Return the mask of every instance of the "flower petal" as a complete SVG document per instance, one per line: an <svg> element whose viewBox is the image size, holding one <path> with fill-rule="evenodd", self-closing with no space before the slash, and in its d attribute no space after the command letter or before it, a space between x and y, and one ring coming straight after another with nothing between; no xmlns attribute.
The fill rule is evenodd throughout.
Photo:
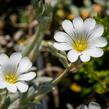
<svg viewBox="0 0 109 109"><path fill-rule="evenodd" d="M24 74L20 75L18 80L22 80L27 81L31 80L35 78L36 74L35 72L31 72Z"/></svg>
<svg viewBox="0 0 109 109"><path fill-rule="evenodd" d="M1 65L0 68L0 77L1 75L2 74L3 74Z"/></svg>
<svg viewBox="0 0 109 109"><path fill-rule="evenodd" d="M17 71L17 67L13 61L10 61L8 58L8 61L2 65L1 70L2 68L2 71L4 74L9 73L15 73Z"/></svg>
<svg viewBox="0 0 109 109"><path fill-rule="evenodd" d="M0 80L0 89L2 89L6 87L6 85L4 81L2 80Z"/></svg>
<svg viewBox="0 0 109 109"><path fill-rule="evenodd" d="M20 61L22 57L21 53L16 53L18 52L14 53L10 56L10 60L13 61L17 66Z"/></svg>
<svg viewBox="0 0 109 109"><path fill-rule="evenodd" d="M90 102L89 107L89 109L101 109L101 108L99 104L95 102Z"/></svg>
<svg viewBox="0 0 109 109"><path fill-rule="evenodd" d="M18 82L17 81L16 86L20 92L24 93L25 92L28 90L28 85L26 83L22 82Z"/></svg>
<svg viewBox="0 0 109 109"><path fill-rule="evenodd" d="M17 91L17 88L15 84L8 84L8 82L6 86L8 90L8 91L14 93Z"/></svg>
<svg viewBox="0 0 109 109"><path fill-rule="evenodd" d="M93 18L89 18L85 20L84 23L84 29L88 30L88 31L92 30L95 26L96 22Z"/></svg>
<svg viewBox="0 0 109 109"><path fill-rule="evenodd" d="M83 26L83 21L81 17L76 17L75 19L74 17L73 24L74 28L77 29L81 29Z"/></svg>
<svg viewBox="0 0 109 109"><path fill-rule="evenodd" d="M81 61L84 62L88 62L90 60L90 56L83 54L80 56Z"/></svg>
<svg viewBox="0 0 109 109"><path fill-rule="evenodd" d="M62 26L66 33L70 34L68 35L73 35L73 30L74 30L72 22L69 20L65 20L62 22Z"/></svg>
<svg viewBox="0 0 109 109"><path fill-rule="evenodd" d="M72 49L72 47L71 47L69 43L69 45L66 43L54 43L54 47L59 50L66 51Z"/></svg>
<svg viewBox="0 0 109 109"><path fill-rule="evenodd" d="M89 18L85 20L84 23L84 36L86 36L86 37L90 35L92 30L93 30L96 24L96 22L93 18Z"/></svg>
<svg viewBox="0 0 109 109"><path fill-rule="evenodd" d="M79 57L79 53L74 50L71 50L69 51L67 57L68 55L68 60L71 62L75 62L78 58Z"/></svg>
<svg viewBox="0 0 109 109"><path fill-rule="evenodd" d="M23 58L22 58L19 64L18 68L17 73L23 73L28 71L32 66L32 64L30 60L28 59L30 58L25 57Z"/></svg>
<svg viewBox="0 0 109 109"><path fill-rule="evenodd" d="M104 53L102 49L98 48L92 48L86 51L87 56L88 55L94 57L101 57Z"/></svg>
<svg viewBox="0 0 109 109"><path fill-rule="evenodd" d="M5 62L9 59L7 55L5 54L0 54L0 65L4 65L2 64L7 63Z"/></svg>
<svg viewBox="0 0 109 109"><path fill-rule="evenodd" d="M96 38L97 37L101 37L104 31L104 27L101 25L96 25L92 32L92 35L91 33L90 38L94 38L92 37Z"/></svg>
<svg viewBox="0 0 109 109"><path fill-rule="evenodd" d="M59 42L66 42L71 41L71 40L70 36L63 32L58 32L54 35L54 39Z"/></svg>
<svg viewBox="0 0 109 109"><path fill-rule="evenodd" d="M104 37L97 37L99 38L94 38L91 40L90 41L90 46L93 47L105 47L106 46L108 42L107 41Z"/></svg>

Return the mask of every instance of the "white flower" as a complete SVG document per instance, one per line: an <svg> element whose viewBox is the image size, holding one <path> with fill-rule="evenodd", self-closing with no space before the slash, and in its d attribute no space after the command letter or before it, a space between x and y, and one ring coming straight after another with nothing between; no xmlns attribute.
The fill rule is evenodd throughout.
<svg viewBox="0 0 109 109"><path fill-rule="evenodd" d="M17 91L17 88L21 93L22 91L22 93L27 91L28 89L28 83L27 85L26 81L30 81L31 80L36 76L35 72L31 72L29 71L32 66L32 64L30 60L28 59L30 58L24 57L22 59L22 57L21 53L13 53L10 57L10 59L7 55L3 54L0 54L0 89L1 89L7 88L8 91L13 93Z"/></svg>
<svg viewBox="0 0 109 109"><path fill-rule="evenodd" d="M81 108L79 109L101 109L100 105L98 103L94 102L90 102L88 107L83 105L79 107Z"/></svg>
<svg viewBox="0 0 109 109"><path fill-rule="evenodd" d="M57 42L54 43L54 47L58 49L59 50L65 51L69 51L67 56L70 62L75 62L80 56L81 61L85 62L89 61L91 57L101 57L103 54L103 50L100 48L107 45L107 41L102 35L104 31L104 30L103 26L96 24L96 22L93 18L89 18L84 21L79 17L76 17L72 22L68 20L64 20L62 23L62 26L65 32L57 32L54 36L54 38Z"/></svg>

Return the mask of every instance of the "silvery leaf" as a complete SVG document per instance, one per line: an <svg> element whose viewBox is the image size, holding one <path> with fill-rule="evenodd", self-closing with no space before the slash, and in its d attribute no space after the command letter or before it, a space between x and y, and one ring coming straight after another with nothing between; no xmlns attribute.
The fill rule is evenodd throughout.
<svg viewBox="0 0 109 109"><path fill-rule="evenodd" d="M41 83L49 82L53 80L51 77L37 77L35 80L36 82L40 84Z"/></svg>

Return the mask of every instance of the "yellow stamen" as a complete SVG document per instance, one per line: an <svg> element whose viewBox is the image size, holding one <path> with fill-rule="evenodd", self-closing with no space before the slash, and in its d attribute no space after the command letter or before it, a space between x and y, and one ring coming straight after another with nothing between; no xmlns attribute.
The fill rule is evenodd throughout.
<svg viewBox="0 0 109 109"><path fill-rule="evenodd" d="M78 39L74 42L73 43L73 48L78 51L81 52L85 50L86 48L87 50L88 44L87 40L83 39Z"/></svg>
<svg viewBox="0 0 109 109"><path fill-rule="evenodd" d="M12 73L7 73L9 74L6 74L5 78L6 82L13 84L15 84L17 81L17 76L16 75Z"/></svg>

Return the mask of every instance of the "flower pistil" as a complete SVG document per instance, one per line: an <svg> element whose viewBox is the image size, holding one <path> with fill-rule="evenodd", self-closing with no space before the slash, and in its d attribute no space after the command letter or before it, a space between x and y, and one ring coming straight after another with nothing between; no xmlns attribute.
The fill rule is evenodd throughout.
<svg viewBox="0 0 109 109"><path fill-rule="evenodd" d="M88 48L88 43L86 39L78 39L72 42L74 43L72 44L73 48L79 52L81 52Z"/></svg>
<svg viewBox="0 0 109 109"><path fill-rule="evenodd" d="M17 76L15 74L11 73L7 73L5 76L6 83L7 82L13 84L15 84L17 81Z"/></svg>

